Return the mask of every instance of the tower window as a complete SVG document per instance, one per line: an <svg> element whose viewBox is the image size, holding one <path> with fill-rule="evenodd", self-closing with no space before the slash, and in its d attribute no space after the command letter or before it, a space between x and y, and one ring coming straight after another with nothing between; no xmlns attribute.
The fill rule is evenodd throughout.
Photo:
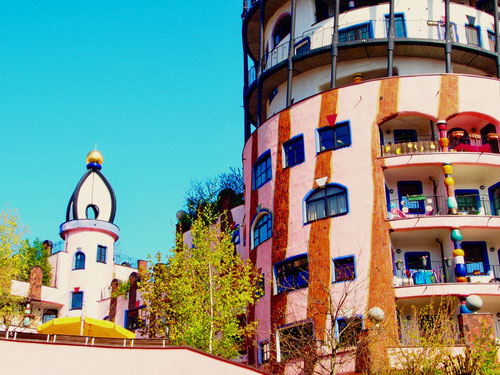
<svg viewBox="0 0 500 375"><path fill-rule="evenodd" d="M306 222L310 222L327 217L332 217L348 213L347 200L347 193L345 188L337 185L330 185L323 189L319 189L306 199Z"/></svg>
<svg viewBox="0 0 500 375"><path fill-rule="evenodd" d="M283 148L285 156L284 160L285 164L284 167L290 167L298 164L304 161L304 140L302 135L295 137L288 141L283 144Z"/></svg>
<svg viewBox="0 0 500 375"><path fill-rule="evenodd" d="M354 256L349 256L333 259L334 271L334 278L335 276L334 282L337 282L353 280L355 279L355 261Z"/></svg>
<svg viewBox="0 0 500 375"><path fill-rule="evenodd" d="M395 28L396 34L395 32L395 37L399 38L403 38L406 37L406 29L403 14L399 13L401 14L396 14L394 15L395 23ZM389 32L390 22L389 15L385 15L386 22L387 36L389 36Z"/></svg>
<svg viewBox="0 0 500 375"><path fill-rule="evenodd" d="M317 130L318 134L319 144L319 152L345 147L351 145L349 125L348 121L343 123L339 123L334 126L326 126L321 128Z"/></svg>
<svg viewBox="0 0 500 375"><path fill-rule="evenodd" d="M85 255L84 253L79 251L80 252L75 253L74 260L73 270L84 269L85 269Z"/></svg>
<svg viewBox="0 0 500 375"><path fill-rule="evenodd" d="M287 291L291 291L307 287L309 278L308 262L307 255L301 255L286 260L275 265L276 288L276 292L279 293Z"/></svg>
<svg viewBox="0 0 500 375"><path fill-rule="evenodd" d="M83 303L83 292L72 292L71 295L71 300L70 309L73 310L82 309Z"/></svg>
<svg viewBox="0 0 500 375"><path fill-rule="evenodd" d="M335 2L332 0L315 0L316 18L316 22L320 22L334 16L335 8Z"/></svg>
<svg viewBox="0 0 500 375"><path fill-rule="evenodd" d="M271 237L272 235L272 219L271 214L267 213L258 218L253 231L254 235L254 243L253 241L254 248Z"/></svg>
<svg viewBox="0 0 500 375"><path fill-rule="evenodd" d="M255 164L254 163L253 169L254 189L259 188L272 178L271 155L269 151L260 156L259 158Z"/></svg>
<svg viewBox="0 0 500 375"><path fill-rule="evenodd" d="M470 45L477 46L481 47L480 36L480 28L472 25L465 25L466 36L467 38L467 43Z"/></svg>
<svg viewBox="0 0 500 375"><path fill-rule="evenodd" d="M358 25L339 30L339 42L345 42L359 40L363 40L372 38L371 28L369 23L366 23Z"/></svg>
<svg viewBox="0 0 500 375"><path fill-rule="evenodd" d="M91 204L87 206L86 211L86 215L87 219L97 219L99 215L99 210L97 206L93 204Z"/></svg>
<svg viewBox="0 0 500 375"><path fill-rule="evenodd" d="M98 244L97 251L97 262L106 263L107 247L99 245Z"/></svg>
<svg viewBox="0 0 500 375"><path fill-rule="evenodd" d="M291 27L291 18L289 14L287 14L280 19L277 23L274 29L272 34L274 46L275 47L288 35L289 35Z"/></svg>
<svg viewBox="0 0 500 375"><path fill-rule="evenodd" d="M446 40L446 29L445 22L440 21L438 25L438 36L440 40ZM450 25L451 41L456 42L458 41L456 36L457 34L457 27L455 23L451 22L450 21Z"/></svg>
<svg viewBox="0 0 500 375"><path fill-rule="evenodd" d="M496 52L496 37L495 33L489 30L488 29L487 35L488 33L488 37L489 47L490 51Z"/></svg>

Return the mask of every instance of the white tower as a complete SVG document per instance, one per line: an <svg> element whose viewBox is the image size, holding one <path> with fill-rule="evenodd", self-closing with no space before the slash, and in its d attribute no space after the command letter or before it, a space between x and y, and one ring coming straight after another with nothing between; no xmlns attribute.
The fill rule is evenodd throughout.
<svg viewBox="0 0 500 375"><path fill-rule="evenodd" d="M98 151L91 151L87 156L87 171L79 181L69 201L66 216L66 222L60 226L60 236L65 240L65 255L58 260L56 272L58 277L57 286L61 289L68 300L60 302L64 305L60 312L60 316L77 316L84 315L99 319L103 319L108 314L109 304L97 303L102 299L100 291L109 286L113 278L114 266L114 244L119 236L119 228L113 223L116 211L116 201L114 192L110 184L100 171L103 160L102 154Z"/></svg>

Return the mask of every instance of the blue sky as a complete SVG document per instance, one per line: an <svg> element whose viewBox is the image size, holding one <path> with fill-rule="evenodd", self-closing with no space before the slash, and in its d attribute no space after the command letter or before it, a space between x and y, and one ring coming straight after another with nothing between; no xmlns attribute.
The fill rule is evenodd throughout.
<svg viewBox="0 0 500 375"><path fill-rule="evenodd" d="M228 170L230 166L240 166L243 143L241 13L242 0L197 2L178 1L22 1L0 2L0 149L2 172L0 187L0 206L18 210L24 224L30 226L31 238L59 240L58 227L64 220L67 203L78 181L85 171L85 156L95 145L104 155L103 172L114 188L117 198L117 214L115 222L120 228L119 251L130 256L143 258L148 254L169 249L173 245L175 214L182 206L184 193L193 177L203 179Z"/></svg>

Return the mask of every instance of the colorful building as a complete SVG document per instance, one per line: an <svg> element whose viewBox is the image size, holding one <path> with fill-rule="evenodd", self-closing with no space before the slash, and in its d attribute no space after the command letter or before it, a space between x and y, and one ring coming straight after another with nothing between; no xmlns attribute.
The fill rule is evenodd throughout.
<svg viewBox="0 0 500 375"><path fill-rule="evenodd" d="M50 286L41 286L41 270L38 266L32 270L30 283L14 280L12 286L12 294L29 298L31 302L30 309L34 319L25 330L33 330L38 325L57 317L70 317L87 316L92 318L110 320L121 326L133 329L137 326L137 318L140 308L140 299L137 295L137 277L138 267L142 264L146 267L146 262L116 255L114 246L119 237L119 229L114 222L117 204L115 194L109 182L101 172L103 157L99 151L92 151L87 155L86 164L87 170L78 183L69 201L66 213L66 220L60 227L60 235L63 240L54 246L49 261L52 268L51 282ZM128 299L113 297L111 292L121 284L129 281L131 286ZM53 243L46 241L51 247Z"/></svg>
<svg viewBox="0 0 500 375"><path fill-rule="evenodd" d="M243 15L245 142L243 161L245 188L245 212L241 225L242 255L252 260L265 277L265 294L248 315L259 322L255 347L250 347L248 361L282 370L290 355L282 339L307 329L318 343L325 342L326 331L339 332L348 325L355 331L370 327L381 308L385 319L401 326L408 323L404 314L397 318L397 309L404 311L409 305L422 306L448 295L456 302L456 314L470 313L464 302L469 295L479 295L483 302L482 313L490 313L496 325L496 334L500 336L500 153L500 74L498 0L482 1L421 0L381 1L308 0L245 0ZM330 306L342 300L332 321Z"/></svg>

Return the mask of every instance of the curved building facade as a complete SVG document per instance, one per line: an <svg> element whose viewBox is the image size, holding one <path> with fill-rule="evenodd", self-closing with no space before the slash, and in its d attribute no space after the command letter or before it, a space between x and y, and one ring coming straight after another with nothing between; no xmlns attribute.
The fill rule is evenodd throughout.
<svg viewBox="0 0 500 375"><path fill-rule="evenodd" d="M254 262L264 276L265 293L250 313L250 319L258 320L257 344L249 350L248 362L285 369L290 355L282 339L307 326L316 342L324 342L328 332L339 332L349 322L357 321L360 330L371 326L369 311L375 307L382 309L386 320L398 324L396 309L429 304L436 297L451 296L456 302L457 313L467 314L464 299L473 293L483 299L482 311L500 317L500 186L500 106L498 1L418 1L262 0L245 3L243 18L244 61L246 70L244 93L246 142L243 152L245 191L245 216L243 220L243 254ZM355 371L354 364L344 370Z"/></svg>

